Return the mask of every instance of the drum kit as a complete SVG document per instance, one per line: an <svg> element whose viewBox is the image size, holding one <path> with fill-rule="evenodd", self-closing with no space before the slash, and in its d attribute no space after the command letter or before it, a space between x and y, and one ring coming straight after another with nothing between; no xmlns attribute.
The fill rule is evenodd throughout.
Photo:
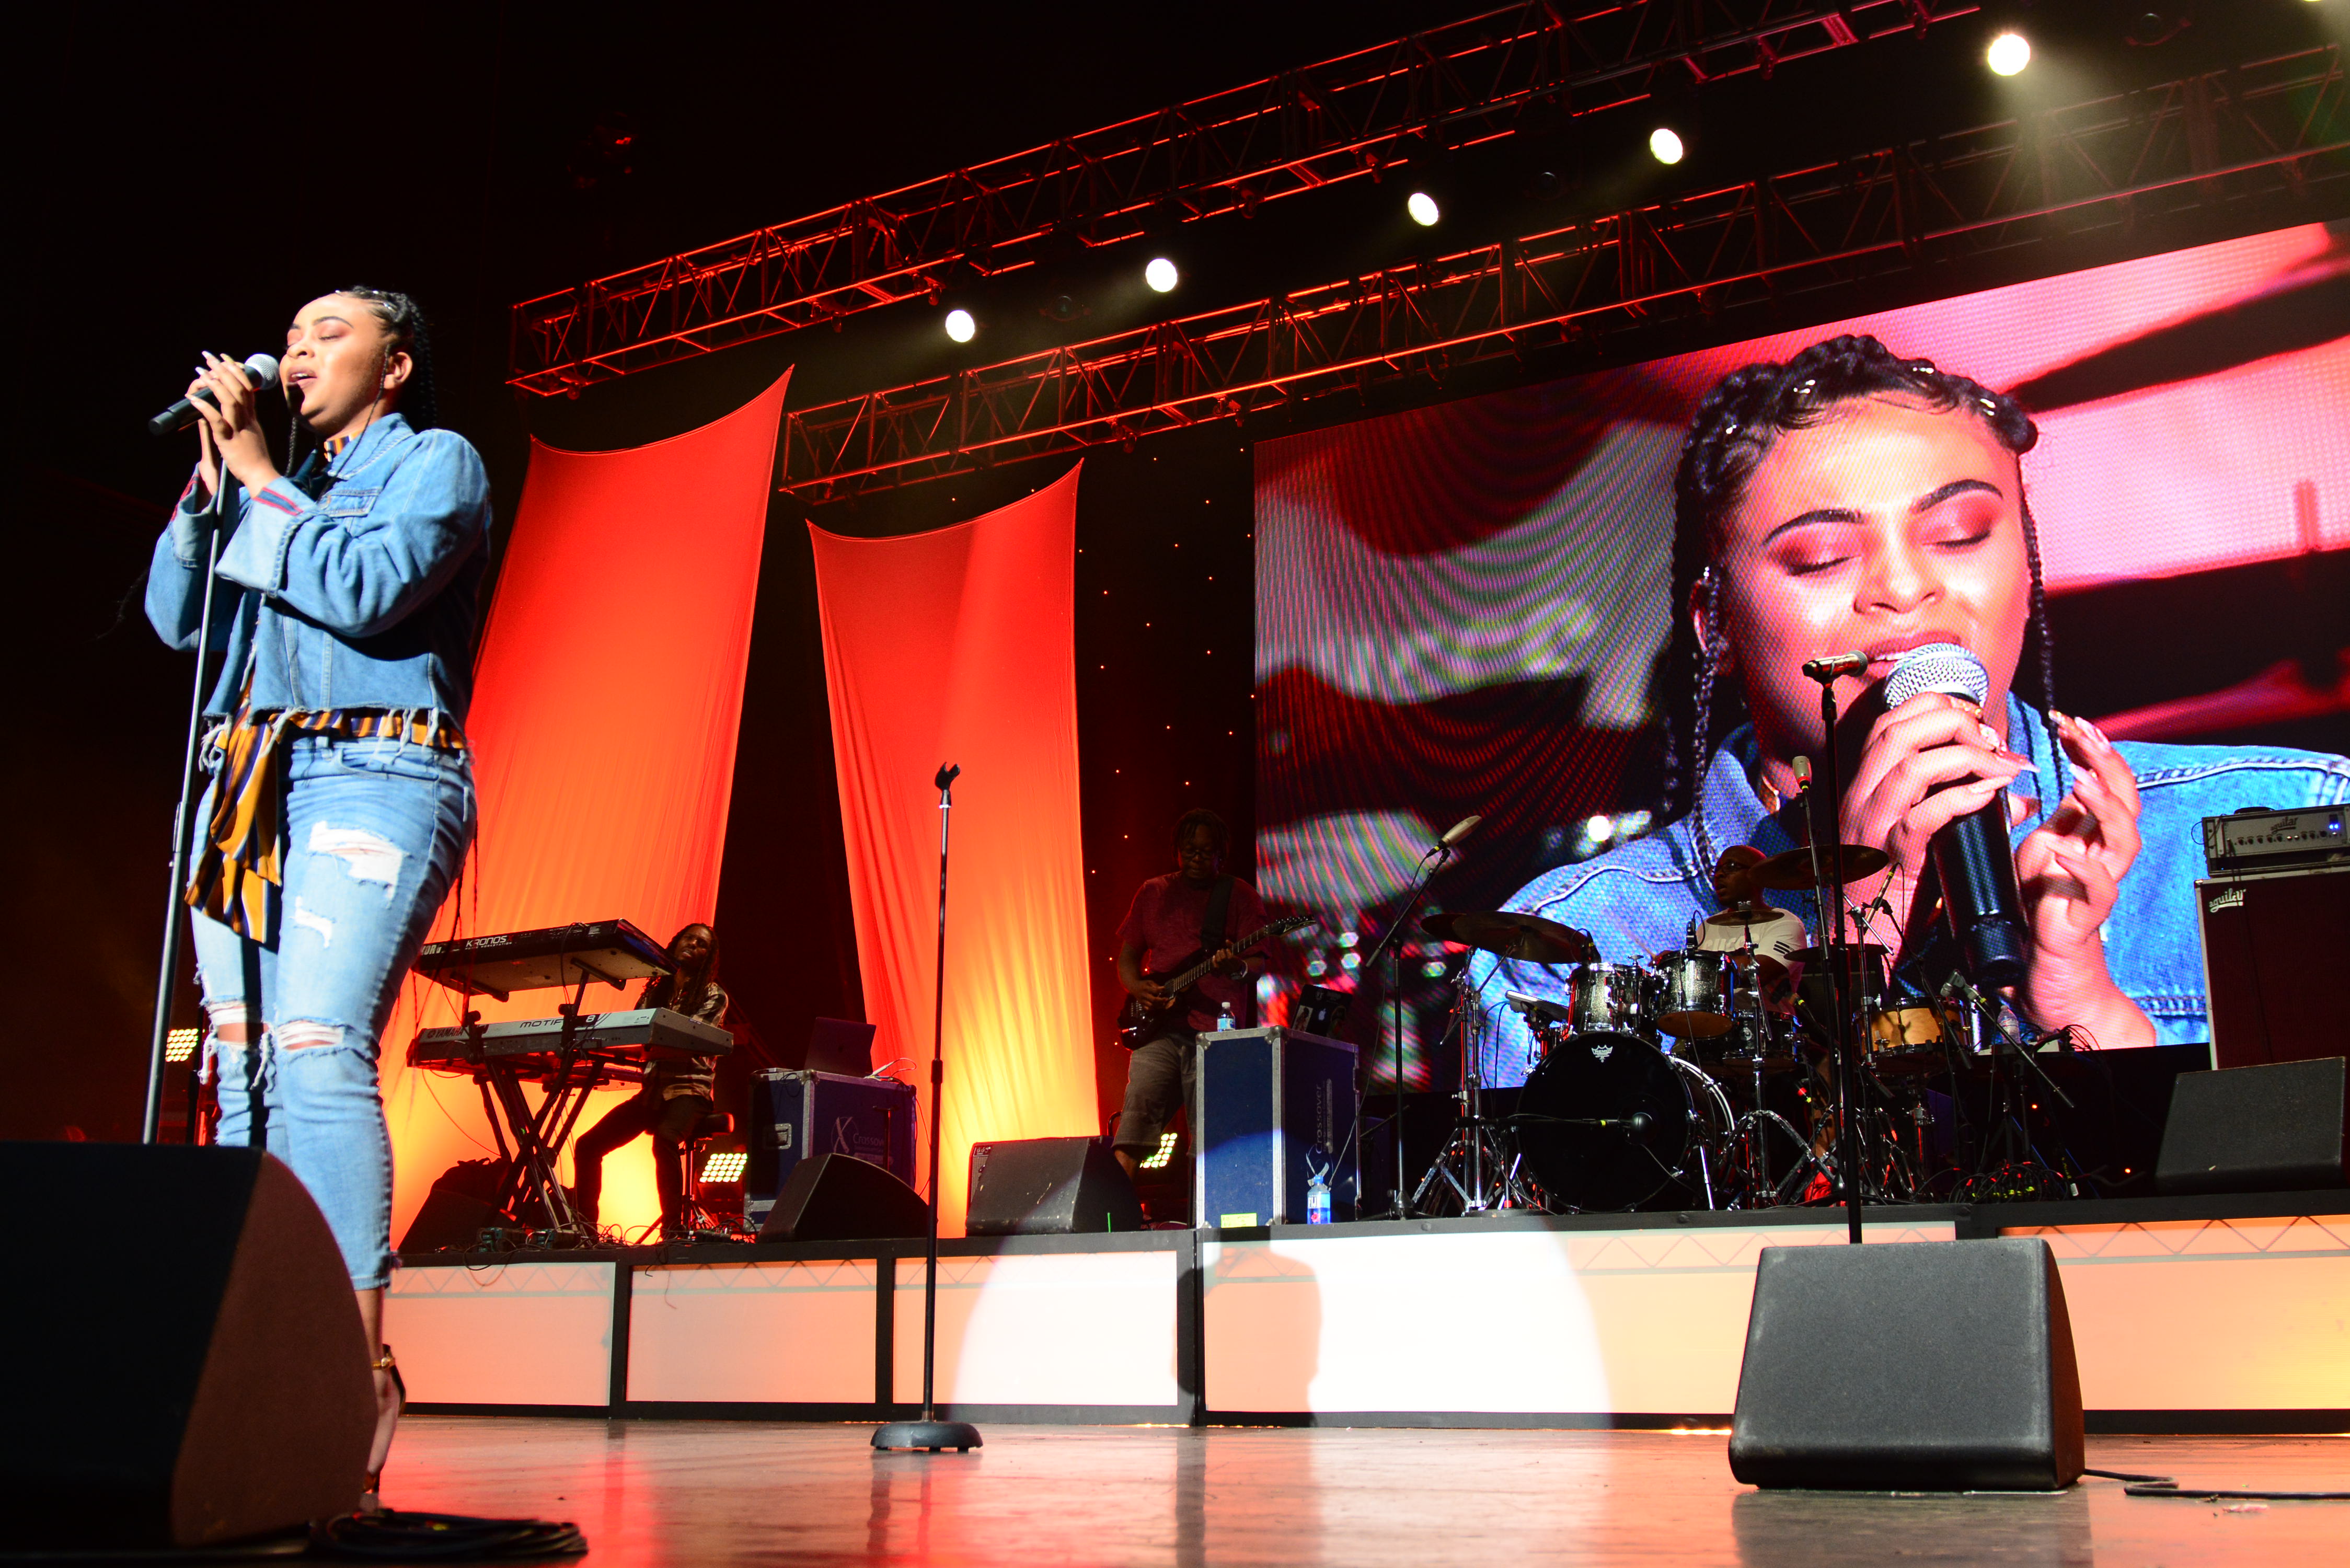
<svg viewBox="0 0 2350 1568"><path fill-rule="evenodd" d="M1806 948L1780 958L1757 948L1752 929L1770 912L1731 909L1693 924L1684 945L1639 963L1605 962L1586 932L1518 912L1450 912L1429 917L1424 929L1441 940L1564 972L1564 1001L1510 991L1505 1001L1523 1020L1530 1043L1526 1075L1513 1113L1496 1115L1500 1096L1481 1082L1480 1030L1491 1027L1464 963L1454 983L1462 1067L1455 1135L1412 1197L1418 1211L1522 1209L1565 1212L1656 1206L1743 1210L1818 1199L1836 1186L1833 1072L1825 1066L1835 1032L1825 953ZM1896 1136L1904 1121L1922 1126L1915 1085L1944 1064L1945 1022L1930 1005L1886 1006L1886 950L1865 942L1846 949L1852 982L1842 990L1863 1022L1863 1071L1873 1092L1856 1096L1874 1136L1862 1185L1870 1201L1916 1197L1922 1186L1922 1137ZM1753 867L1755 887L1783 889L1811 886L1811 857L1800 849ZM1848 845L1841 851L1846 876L1856 880L1883 867L1881 853Z"/></svg>

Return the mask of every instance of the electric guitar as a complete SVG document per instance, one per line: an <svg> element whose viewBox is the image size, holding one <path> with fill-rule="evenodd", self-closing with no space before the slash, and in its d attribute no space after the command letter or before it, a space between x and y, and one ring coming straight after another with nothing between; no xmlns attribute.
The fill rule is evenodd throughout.
<svg viewBox="0 0 2350 1568"><path fill-rule="evenodd" d="M1188 1011L1191 991L1212 968L1213 953L1199 950L1180 967L1164 976L1145 971L1145 979L1160 979L1166 986L1166 1001L1155 1004L1138 995L1130 995L1119 1018L1119 1042L1131 1051L1153 1037L1159 1028L1169 1017ZM1296 915L1272 920L1228 945L1235 957L1272 939L1316 925L1319 921L1311 915Z"/></svg>

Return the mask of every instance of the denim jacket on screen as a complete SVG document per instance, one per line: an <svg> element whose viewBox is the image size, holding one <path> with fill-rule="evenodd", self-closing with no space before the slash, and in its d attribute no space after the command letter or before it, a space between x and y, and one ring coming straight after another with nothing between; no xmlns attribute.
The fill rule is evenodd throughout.
<svg viewBox="0 0 2350 1568"><path fill-rule="evenodd" d="M2116 745L2138 781L2142 846L2103 930L2108 970L2119 988L2152 1019L2160 1044L2199 1043L2209 1039L2208 1008L2193 881L2205 874L2200 820L2252 805L2289 810L2350 801L2350 758L2282 747L2178 745L2124 741ZM1719 910L1689 817L1601 857L1544 873L1517 892L1505 906L1587 931L1606 961L1632 964L1682 944L1690 919ZM1796 846L1800 801L1768 815L1750 782L1758 758L1751 727L1742 727L1714 754L1699 802L1715 854L1733 844L1751 844L1771 855ZM1565 1001L1569 970L1504 961L1480 950L1470 967L1488 1022L1478 1055L1492 1085L1514 1085L1526 1075L1530 1041L1524 1023L1505 1000L1510 990ZM2012 830L2019 846L2060 797L2040 711L2010 696L2008 743L2034 763L2042 805ZM1766 898L1818 928L1809 894L1773 892Z"/></svg>
<svg viewBox="0 0 2350 1568"><path fill-rule="evenodd" d="M212 648L227 655L206 710L216 717L233 712L250 661L255 711L355 709L438 711L462 723L469 705L480 584L487 565L491 512L486 475L478 454L462 436L442 428L417 432L396 411L377 420L331 464L314 454L297 473L242 496L237 524L218 562ZM200 488L192 480L154 548L145 601L151 623L172 648L193 648L202 608L204 544Z"/></svg>

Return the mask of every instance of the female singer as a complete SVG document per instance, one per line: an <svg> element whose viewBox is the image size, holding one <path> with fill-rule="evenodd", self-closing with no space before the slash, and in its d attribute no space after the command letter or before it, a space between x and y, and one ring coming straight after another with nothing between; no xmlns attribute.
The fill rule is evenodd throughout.
<svg viewBox="0 0 2350 1568"><path fill-rule="evenodd" d="M1687 609L1665 668L1690 671L1689 688L1668 691L1666 827L1606 856L1543 874L1508 905L1589 931L1606 960L1631 963L1680 943L1691 920L1719 908L1706 876L1723 846L1746 843L1773 854L1804 842L1794 759L1822 754L1818 685L1801 670L1806 659L1854 649L1870 655L1866 672L1838 679L1841 840L1884 850L1890 867L1846 890L1854 908L1881 907L1913 988L1938 960L1936 924L1911 907L1936 830L2005 794L2031 944L2015 1005L2039 1027L2077 1026L2103 1048L2202 1041L2209 1030L2192 885L2201 865L2200 818L2255 804L2284 808L2350 800L2350 759L2273 746L2183 746L2108 741L2091 722L2057 712L2035 523L2025 502L2020 459L2039 438L2014 400L1862 336L1816 343L1787 363L1752 364L1721 379L1701 402L1686 439L1677 475L1675 601ZM1562 993L1563 977L1479 953L1474 968L1490 1018L1489 1083L1512 1084L1526 1073L1527 1033L1503 992ZM1978 655L1991 680L1985 705L1926 692L1887 712L1876 697L1897 655L1929 642L1960 643ZM1710 749L1719 688L1742 700L1747 719ZM2039 708L2012 691L2028 650L2035 654Z"/></svg>
<svg viewBox="0 0 2350 1568"><path fill-rule="evenodd" d="M363 1506L372 1506L398 1413L397 1380L380 1326L390 1262L390 1150L376 1073L380 1037L399 988L471 842L476 810L463 730L491 517L486 477L476 452L455 432L437 428L425 319L406 295L351 287L307 303L290 324L279 377L291 413L286 469L275 464L242 368L211 354L188 392L200 412L200 463L153 552L145 605L166 644L192 649L199 630L211 498L234 481L217 567L213 643L226 658L210 701L204 825L187 891L225 1145L265 1145L300 1178L328 1220L349 1272L374 1363L379 1420Z"/></svg>

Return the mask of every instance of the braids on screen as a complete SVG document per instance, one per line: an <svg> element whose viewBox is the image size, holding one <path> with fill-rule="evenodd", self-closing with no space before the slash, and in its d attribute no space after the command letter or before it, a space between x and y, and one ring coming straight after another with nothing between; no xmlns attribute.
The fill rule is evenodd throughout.
<svg viewBox="0 0 2350 1568"><path fill-rule="evenodd" d="M385 358L405 350L411 358L411 370L400 391L399 409L412 429L421 431L438 424L437 395L430 336L424 313L415 300L404 294L361 286L337 289L335 294L366 302L388 335ZM297 474L311 453L319 448L319 440L297 411L291 411L286 472Z"/></svg>
<svg viewBox="0 0 2350 1568"><path fill-rule="evenodd" d="M1690 814L1705 868L1715 857L1698 804L1715 726L1737 720L1743 704L1737 682L1718 680L1729 640L1720 629L1723 583L1719 556L1726 524L1756 466L1779 434L1823 423L1846 400L1886 393L1914 395L1942 412L1964 408L1982 418L2004 447L2020 456L2037 443L2038 429L2014 399L1923 360L1899 358L1872 336L1841 336L1814 344L1785 363L1752 363L1722 378L1703 399L1689 429L1676 476L1676 522L1672 589L1673 628L1664 664L1664 817ZM2065 759L2054 725L2054 666L2037 528L2027 502L2021 515L2030 576L2031 639L2036 642L2043 719L2060 796ZM1701 647L1688 609L1694 600L1702 604L1708 637Z"/></svg>

